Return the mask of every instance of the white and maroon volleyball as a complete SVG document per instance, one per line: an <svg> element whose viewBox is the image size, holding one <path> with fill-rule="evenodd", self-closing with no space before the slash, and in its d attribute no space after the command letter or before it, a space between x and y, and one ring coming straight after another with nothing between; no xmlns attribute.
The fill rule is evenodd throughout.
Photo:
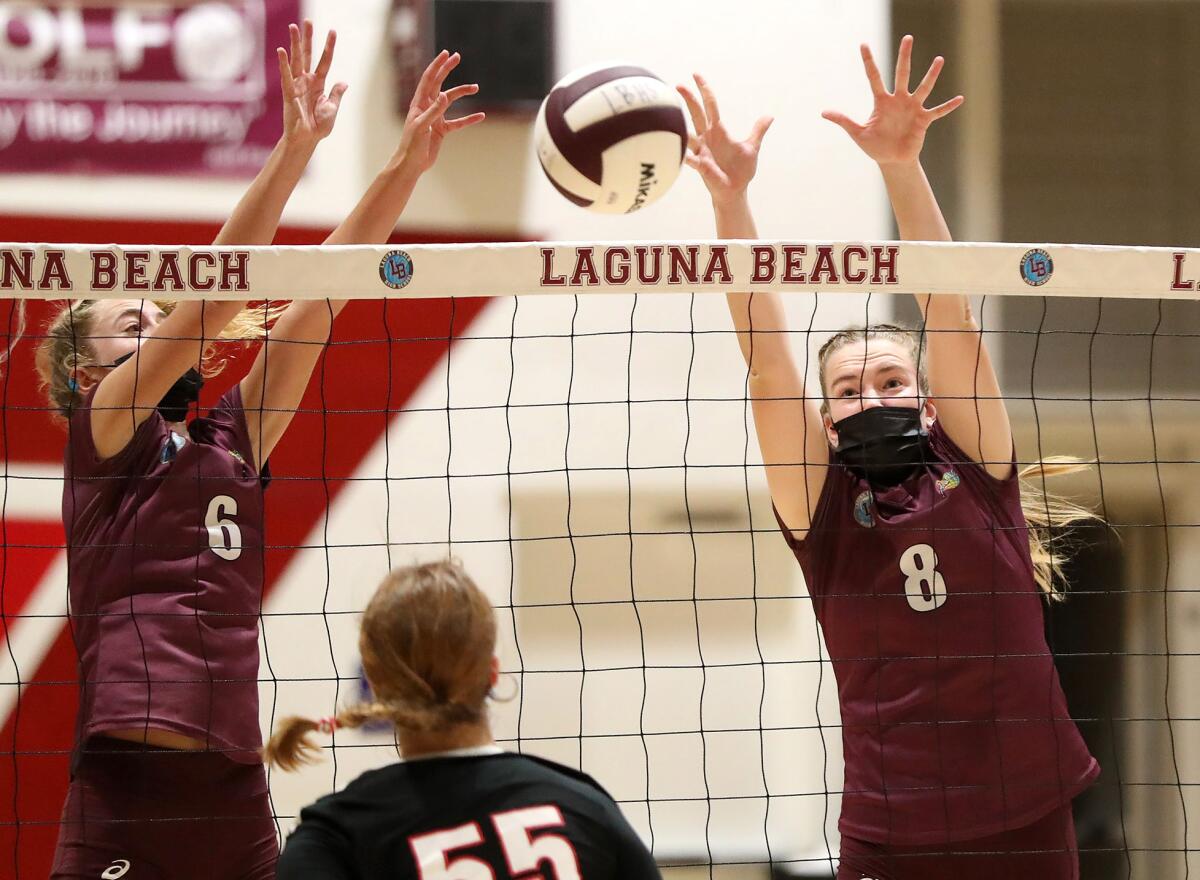
<svg viewBox="0 0 1200 880"><path fill-rule="evenodd" d="M632 65L591 67L571 73L556 84L541 105L535 125L535 143L541 166L553 186L567 199L590 210L610 214L631 213L660 198L678 177L687 143L687 132L682 102L676 91L648 70Z"/></svg>

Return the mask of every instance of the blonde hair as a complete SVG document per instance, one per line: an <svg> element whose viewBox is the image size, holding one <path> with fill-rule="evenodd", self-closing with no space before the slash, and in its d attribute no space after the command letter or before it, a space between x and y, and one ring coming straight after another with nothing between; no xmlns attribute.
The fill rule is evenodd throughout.
<svg viewBox="0 0 1200 880"><path fill-rule="evenodd" d="M834 353L847 345L860 342L865 343L872 339L883 339L903 346L917 369L919 392L925 397L931 396L926 361L926 351L924 335L916 330L898 325L883 323L869 327L855 326L843 329L829 338L820 348L818 354L818 374L822 395L822 415L829 415L829 402L827 394L827 361Z"/></svg>
<svg viewBox="0 0 1200 880"><path fill-rule="evenodd" d="M78 368L100 366L94 358L89 342L94 330L95 307L99 300L84 299L68 303L50 319L36 348L35 362L42 389L52 409L61 417L68 418L83 398L82 393L71 380ZM238 342L249 343L266 339L271 326L286 308L286 304L265 303L260 306L246 308L225 326L219 335L207 343L202 354L201 371L206 378L218 375L227 364L227 358L221 355L215 343L222 342ZM154 301L168 314L174 309L175 303L171 301ZM25 317L22 311L21 322L23 327Z"/></svg>
<svg viewBox="0 0 1200 880"><path fill-rule="evenodd" d="M397 569L387 576L363 612L359 643L364 671L375 698L339 711L335 718L320 722L299 716L281 720L263 752L267 762L288 771L315 761L321 749L307 734L332 727L356 728L373 721L389 721L398 731L439 732L485 721L496 636L496 621L491 603L456 560L445 560Z"/></svg>
<svg viewBox="0 0 1200 880"><path fill-rule="evenodd" d="M1061 601L1066 598L1063 566L1073 553L1071 529L1088 522L1103 522L1103 518L1096 512L1048 490L1045 484L1045 478L1077 473L1089 469L1095 462L1068 456L1048 456L1018 472L1022 513L1028 526L1030 554L1036 583L1051 601Z"/></svg>
<svg viewBox="0 0 1200 880"><path fill-rule="evenodd" d="M1021 509L1028 528L1028 540L1035 581L1044 594L1052 601L1065 599L1063 565L1071 555L1070 529L1084 523L1103 521L1097 513L1048 490L1045 484L1046 478L1081 472L1095 463L1068 456L1050 456L1026 467L1018 472ZM845 345L877 339L889 340L903 346L916 366L919 390L923 397L931 397L924 333L920 330L892 324L880 324L869 327L850 327L839 332L824 343L818 353L818 371L823 401L821 411L826 415L830 412L826 387L826 368L829 357Z"/></svg>

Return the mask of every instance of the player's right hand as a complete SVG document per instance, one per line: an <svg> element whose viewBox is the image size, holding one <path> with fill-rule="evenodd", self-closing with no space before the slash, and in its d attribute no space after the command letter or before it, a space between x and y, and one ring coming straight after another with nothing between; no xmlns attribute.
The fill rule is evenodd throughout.
<svg viewBox="0 0 1200 880"><path fill-rule="evenodd" d="M748 138L735 142L721 120L716 98L708 82L699 74L693 75L702 100L698 99L687 86L679 85L677 90L685 102L692 120L695 133L689 136L688 148L683 161L699 172L716 205L727 203L742 197L756 172L759 152L764 137L773 121L773 117L763 116L756 121Z"/></svg>
<svg viewBox="0 0 1200 880"><path fill-rule="evenodd" d="M322 55L315 69L311 71L313 27L311 20L305 19L302 29L293 23L289 25L290 51L281 47L277 49L283 98L283 137L289 144L313 146L332 132L343 95L349 86L340 81L325 95L326 78L332 63L337 33L329 30Z"/></svg>
<svg viewBox="0 0 1200 880"><path fill-rule="evenodd" d="M944 64L942 56L935 58L916 90L909 91L910 84L913 38L905 35L899 46L893 91L888 91L868 45L862 44L861 52L865 70L874 99L873 111L866 123L860 124L838 111L825 111L821 116L841 127L867 155L881 165L903 165L916 162L919 158L928 128L932 123L956 110L965 101L961 94L928 110L924 105L932 93Z"/></svg>
<svg viewBox="0 0 1200 880"><path fill-rule="evenodd" d="M428 66L422 75L410 105L400 143L397 148L397 160L405 168L419 175L430 169L437 159L443 139L447 134L483 121L486 114L479 112L447 121L445 114L453 103L463 97L479 92L478 84L461 85L442 91L442 86L448 76L460 63L461 57L457 52L450 54L444 49Z"/></svg>

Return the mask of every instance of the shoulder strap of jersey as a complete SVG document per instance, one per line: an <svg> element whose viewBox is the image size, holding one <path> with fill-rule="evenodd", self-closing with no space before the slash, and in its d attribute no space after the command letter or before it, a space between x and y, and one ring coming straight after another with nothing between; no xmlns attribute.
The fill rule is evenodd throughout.
<svg viewBox="0 0 1200 880"><path fill-rule="evenodd" d="M549 769L567 776L585 784L593 788L610 800L614 800L607 790L589 775L573 768L533 755L522 754L519 757L539 764Z"/></svg>

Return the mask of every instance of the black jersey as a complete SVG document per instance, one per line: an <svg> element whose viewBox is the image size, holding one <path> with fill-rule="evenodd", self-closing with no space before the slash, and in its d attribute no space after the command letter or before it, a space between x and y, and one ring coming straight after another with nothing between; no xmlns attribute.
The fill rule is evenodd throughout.
<svg viewBox="0 0 1200 880"><path fill-rule="evenodd" d="M609 795L589 776L547 761L513 753L473 751L402 762L363 774L343 790L323 798L301 811L301 822L288 838L278 866L278 880L504 880L538 875L548 880L656 880L661 876L650 853Z"/></svg>

